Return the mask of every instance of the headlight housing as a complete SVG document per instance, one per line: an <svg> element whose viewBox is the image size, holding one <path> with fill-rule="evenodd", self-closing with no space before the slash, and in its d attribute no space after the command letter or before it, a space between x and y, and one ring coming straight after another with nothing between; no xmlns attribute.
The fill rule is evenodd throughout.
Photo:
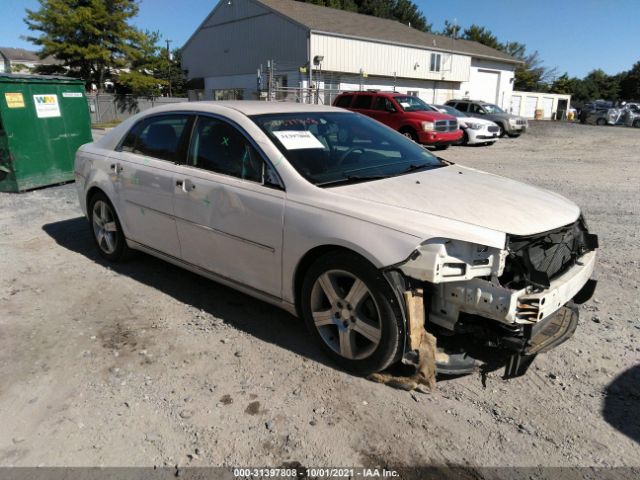
<svg viewBox="0 0 640 480"><path fill-rule="evenodd" d="M422 129L425 131L434 131L435 129L435 124L436 123L432 122L423 121L422 123L421 121Z"/></svg>
<svg viewBox="0 0 640 480"><path fill-rule="evenodd" d="M466 122L466 127L472 130L478 130L482 129L483 125L479 123L475 123L469 122L467 124Z"/></svg>

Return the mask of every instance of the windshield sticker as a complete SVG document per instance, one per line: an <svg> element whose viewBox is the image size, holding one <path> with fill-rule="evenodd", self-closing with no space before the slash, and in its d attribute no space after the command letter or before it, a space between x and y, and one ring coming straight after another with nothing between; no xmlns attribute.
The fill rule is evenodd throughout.
<svg viewBox="0 0 640 480"><path fill-rule="evenodd" d="M283 145L288 150L311 149L325 149L324 145L309 131L301 131L294 130L290 131L274 131L273 134Z"/></svg>
<svg viewBox="0 0 640 480"><path fill-rule="evenodd" d="M400 105L405 109L410 108L411 106L411 104L407 102L400 102Z"/></svg>

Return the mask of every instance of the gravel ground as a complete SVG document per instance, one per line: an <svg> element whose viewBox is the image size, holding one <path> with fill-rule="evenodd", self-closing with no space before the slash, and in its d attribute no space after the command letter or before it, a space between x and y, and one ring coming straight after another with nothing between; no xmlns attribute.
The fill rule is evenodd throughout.
<svg viewBox="0 0 640 480"><path fill-rule="evenodd" d="M505 139L490 147L454 147L441 154L447 159L558 191L582 206L591 229L601 237L596 276L600 282L594 299L582 307L579 329L570 341L537 359L526 376L505 382L498 371L490 374L484 389L479 374L441 381L436 392L427 395L400 391L341 372L326 361L299 321L277 309L143 254L125 265L109 266L98 257L79 209L73 185L44 189L20 195L0 194L0 448L1 466L147 466L178 465L276 466L293 460L307 466L444 465L493 466L640 466L640 324L638 320L640 252L640 137L637 129L534 122L530 132L518 139Z"/></svg>

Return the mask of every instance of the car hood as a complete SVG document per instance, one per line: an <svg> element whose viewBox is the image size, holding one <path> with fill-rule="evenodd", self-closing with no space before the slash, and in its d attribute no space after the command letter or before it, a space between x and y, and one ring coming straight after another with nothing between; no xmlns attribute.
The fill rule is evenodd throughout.
<svg viewBox="0 0 640 480"><path fill-rule="evenodd" d="M404 112L404 117L419 120L429 121L446 120L457 120L454 116L436 111L417 111L413 112Z"/></svg>
<svg viewBox="0 0 640 480"><path fill-rule="evenodd" d="M580 214L579 206L557 194L513 180L458 165L454 165L431 170L374 181L333 188L334 192L344 196L392 207L398 207L406 211L405 222L411 222L411 212L436 216L469 224L512 235L530 235L548 231L575 222Z"/></svg>
<svg viewBox="0 0 640 480"><path fill-rule="evenodd" d="M502 119L500 120L516 119L523 118L519 116L509 113L503 112L505 113L496 113L488 114L485 116L491 119Z"/></svg>
<svg viewBox="0 0 640 480"><path fill-rule="evenodd" d="M460 123L476 123L485 126L495 126L496 124L492 121L480 118L474 117L458 117L459 124Z"/></svg>

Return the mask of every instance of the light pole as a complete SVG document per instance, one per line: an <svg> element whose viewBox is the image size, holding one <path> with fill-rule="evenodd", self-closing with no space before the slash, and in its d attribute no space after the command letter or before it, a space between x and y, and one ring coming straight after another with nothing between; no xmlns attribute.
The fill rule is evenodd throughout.
<svg viewBox="0 0 640 480"><path fill-rule="evenodd" d="M172 95L172 89L171 72L171 68L172 56L170 50L170 45L172 42L172 40L168 39L166 41L167 48L168 70L168 75L169 88L168 93L170 98Z"/></svg>

